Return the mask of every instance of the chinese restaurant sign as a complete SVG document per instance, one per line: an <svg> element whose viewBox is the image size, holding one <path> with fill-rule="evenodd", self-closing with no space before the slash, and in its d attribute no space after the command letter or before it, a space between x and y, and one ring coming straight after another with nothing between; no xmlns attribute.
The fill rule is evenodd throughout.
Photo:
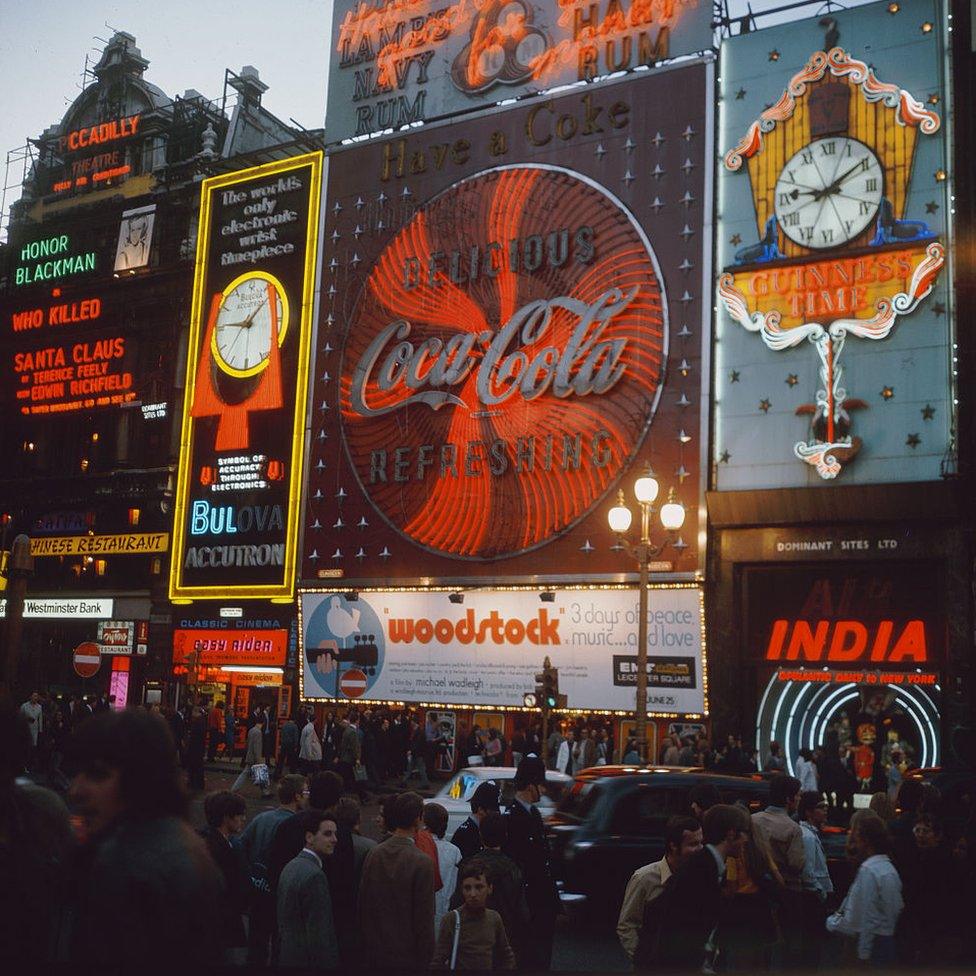
<svg viewBox="0 0 976 976"><path fill-rule="evenodd" d="M541 90L627 70L713 47L712 4L702 0L453 0L336 0L333 6L332 44L325 132L331 142L460 113Z"/></svg>
<svg viewBox="0 0 976 976"><path fill-rule="evenodd" d="M632 710L637 670L638 597L634 589L600 590L572 589L556 591L553 603L539 602L537 590L468 592L463 605L450 602L448 592L361 591L353 602L342 592L301 593L302 630L302 698L363 699L472 705L522 706L524 692L533 690L535 673L546 656L560 672L560 690L567 694L571 708ZM702 596L700 586L653 587L649 592L648 641L649 712L703 714L707 709L702 657Z"/></svg>
<svg viewBox="0 0 976 976"><path fill-rule="evenodd" d="M446 578L619 573L622 563L607 531L605 503L611 490L649 459L689 513L682 533L661 557L674 572L692 573L698 567L702 346L707 339L707 242L710 64L697 63L518 106L461 123L347 149L331 157L323 255L323 296L313 394L303 580L340 575L351 579ZM670 108L686 106L679 119Z"/></svg>
<svg viewBox="0 0 976 976"><path fill-rule="evenodd" d="M203 186L180 461L176 499L170 589L171 599L216 598L239 596L288 597L293 590L308 360L312 315L322 154L311 154L205 180Z"/></svg>
<svg viewBox="0 0 976 976"><path fill-rule="evenodd" d="M86 534L71 536L32 538L30 544L30 554L35 557L87 555L144 555L164 552L168 550L169 534L164 532L105 535Z"/></svg>
<svg viewBox="0 0 976 976"><path fill-rule="evenodd" d="M953 412L948 350L952 332L946 261L949 205L945 140L943 14L934 0L908 0L899 4L875 4L728 39L723 48L718 301L715 456L719 489L783 487L839 481L868 483L937 479L941 460L949 446Z"/></svg>

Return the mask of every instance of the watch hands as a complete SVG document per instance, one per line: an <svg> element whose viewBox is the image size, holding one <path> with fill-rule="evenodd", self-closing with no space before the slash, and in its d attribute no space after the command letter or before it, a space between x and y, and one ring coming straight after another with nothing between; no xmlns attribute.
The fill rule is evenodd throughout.
<svg viewBox="0 0 976 976"><path fill-rule="evenodd" d="M843 174L832 181L831 184L819 192L820 197L837 194L841 186L848 178L852 174L857 170L863 167L865 160L864 158L856 163Z"/></svg>
<svg viewBox="0 0 976 976"><path fill-rule="evenodd" d="M255 306L254 309L241 324L241 327L250 327L256 314L264 307L263 303Z"/></svg>

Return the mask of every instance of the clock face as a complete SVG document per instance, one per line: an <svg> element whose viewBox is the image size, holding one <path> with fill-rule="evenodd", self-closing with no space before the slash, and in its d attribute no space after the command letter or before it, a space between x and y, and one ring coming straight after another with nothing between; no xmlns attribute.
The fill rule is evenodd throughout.
<svg viewBox="0 0 976 976"><path fill-rule="evenodd" d="M231 282L224 293L213 332L212 351L216 362L220 369L234 377L253 377L266 367L271 350L272 336L276 330L279 347L283 343L288 323L288 307L283 287L274 277L263 272L249 272Z"/></svg>
<svg viewBox="0 0 976 976"><path fill-rule="evenodd" d="M775 214L784 234L795 243L811 249L828 249L847 243L863 232L876 217L883 195L883 169L877 157L868 146L858 140L841 136L833 136L813 141L794 155L785 165L775 187Z"/></svg>

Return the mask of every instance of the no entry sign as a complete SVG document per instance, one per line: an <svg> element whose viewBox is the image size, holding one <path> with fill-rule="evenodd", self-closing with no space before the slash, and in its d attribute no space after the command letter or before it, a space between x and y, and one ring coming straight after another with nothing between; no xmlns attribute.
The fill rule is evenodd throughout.
<svg viewBox="0 0 976 976"><path fill-rule="evenodd" d="M95 642L88 641L80 643L75 649L73 655L73 664L75 672L82 678L88 678L94 676L99 669L101 661L100 648Z"/></svg>
<svg viewBox="0 0 976 976"><path fill-rule="evenodd" d="M363 671L356 669L351 669L340 677L339 686L340 691L348 698L359 698L364 694L367 688L367 678Z"/></svg>

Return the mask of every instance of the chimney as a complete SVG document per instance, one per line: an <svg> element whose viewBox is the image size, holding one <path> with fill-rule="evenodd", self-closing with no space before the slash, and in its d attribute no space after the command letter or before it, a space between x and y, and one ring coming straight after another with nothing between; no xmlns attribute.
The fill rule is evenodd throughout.
<svg viewBox="0 0 976 976"><path fill-rule="evenodd" d="M230 84L240 95L243 106L260 106L262 94L270 87L260 80L258 69L250 65L245 65L239 74L232 74Z"/></svg>

